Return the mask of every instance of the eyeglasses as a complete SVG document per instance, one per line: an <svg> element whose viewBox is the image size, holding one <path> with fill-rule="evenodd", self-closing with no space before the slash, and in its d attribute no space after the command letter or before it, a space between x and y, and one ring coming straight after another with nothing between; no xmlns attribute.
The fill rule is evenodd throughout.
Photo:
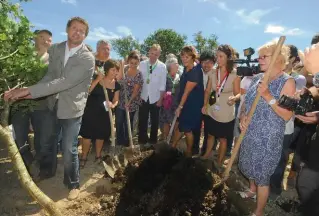
<svg viewBox="0 0 319 216"><path fill-rule="evenodd" d="M264 56L260 56L259 55L258 60L263 60L267 58L267 57L271 57L273 55L262 55Z"/></svg>
<svg viewBox="0 0 319 216"><path fill-rule="evenodd" d="M149 71L151 71L148 73L152 74L153 69L151 64L150 67Z"/></svg>

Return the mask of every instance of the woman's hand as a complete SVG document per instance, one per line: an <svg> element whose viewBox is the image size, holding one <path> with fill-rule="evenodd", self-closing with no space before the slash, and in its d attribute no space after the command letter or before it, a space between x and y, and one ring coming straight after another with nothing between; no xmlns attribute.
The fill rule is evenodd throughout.
<svg viewBox="0 0 319 216"><path fill-rule="evenodd" d="M114 107L113 103L109 101L108 104L108 108L113 109Z"/></svg>
<svg viewBox="0 0 319 216"><path fill-rule="evenodd" d="M125 105L125 108L129 110L129 109L131 105L131 101L127 101L129 102Z"/></svg>
<svg viewBox="0 0 319 216"><path fill-rule="evenodd" d="M257 90L264 99L269 98L269 96L271 96L270 92L268 88L268 83L267 85L264 81L260 81L258 86Z"/></svg>
<svg viewBox="0 0 319 216"><path fill-rule="evenodd" d="M230 96L228 99L227 104L230 106L234 105L236 102L236 97L234 96Z"/></svg>
<svg viewBox="0 0 319 216"><path fill-rule="evenodd" d="M175 114L178 118L179 117L181 112L181 108L182 109L180 106L176 109Z"/></svg>
<svg viewBox="0 0 319 216"><path fill-rule="evenodd" d="M104 76L101 72L97 72L97 76L96 80L99 81L101 81L104 77Z"/></svg>
<svg viewBox="0 0 319 216"><path fill-rule="evenodd" d="M246 130L247 130L248 126L247 122L248 118L245 114L244 116L241 117L240 122L240 129L241 131Z"/></svg>
<svg viewBox="0 0 319 216"><path fill-rule="evenodd" d="M202 110L202 114L207 115L207 108L205 104L204 107L203 105L201 112Z"/></svg>

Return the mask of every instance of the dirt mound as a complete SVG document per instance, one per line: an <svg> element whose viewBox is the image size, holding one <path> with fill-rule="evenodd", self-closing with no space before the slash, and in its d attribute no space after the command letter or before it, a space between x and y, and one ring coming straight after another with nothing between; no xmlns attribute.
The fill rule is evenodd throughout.
<svg viewBox="0 0 319 216"><path fill-rule="evenodd" d="M186 158L173 149L164 149L157 153L154 153L150 156L144 159L138 167L129 167L126 173L130 173L127 177L126 183L121 192L116 209L115 215L120 216L132 216L143 215L147 216L156 215L160 216L181 215L229 215L229 211L230 207L226 199L226 194L223 188L213 191L211 189L215 181L213 175L206 167L203 162L197 159Z"/></svg>

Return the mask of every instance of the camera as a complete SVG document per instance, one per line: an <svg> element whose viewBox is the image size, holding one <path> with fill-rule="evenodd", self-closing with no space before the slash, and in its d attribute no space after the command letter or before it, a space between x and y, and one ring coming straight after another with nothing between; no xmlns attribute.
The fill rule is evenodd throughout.
<svg viewBox="0 0 319 216"><path fill-rule="evenodd" d="M252 76L255 74L261 73L259 65L249 65L252 63L258 63L258 59L251 59L252 55L256 52L255 51L253 48L249 47L249 48L243 50L244 52L244 56L248 58L244 59L240 59L232 60L233 63L238 64L242 64L240 65L246 64L246 66L238 66L237 69L237 75L242 77L247 76Z"/></svg>
<svg viewBox="0 0 319 216"><path fill-rule="evenodd" d="M314 111L318 109L318 103L315 103L314 99L310 92L307 89L305 93L301 95L299 100L288 96L286 95L281 96L281 97L278 102L280 107L287 109L294 112L297 115L304 115L308 112L310 112Z"/></svg>

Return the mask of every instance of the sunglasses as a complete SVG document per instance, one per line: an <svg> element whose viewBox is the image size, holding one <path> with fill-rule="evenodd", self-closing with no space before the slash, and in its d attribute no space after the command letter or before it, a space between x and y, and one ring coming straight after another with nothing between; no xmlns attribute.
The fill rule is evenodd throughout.
<svg viewBox="0 0 319 216"><path fill-rule="evenodd" d="M264 56L259 56L258 58L259 60L263 60L267 58L267 57L271 57L273 55L262 55Z"/></svg>
<svg viewBox="0 0 319 216"><path fill-rule="evenodd" d="M153 69L151 65L150 67L150 72L148 73L152 74Z"/></svg>

